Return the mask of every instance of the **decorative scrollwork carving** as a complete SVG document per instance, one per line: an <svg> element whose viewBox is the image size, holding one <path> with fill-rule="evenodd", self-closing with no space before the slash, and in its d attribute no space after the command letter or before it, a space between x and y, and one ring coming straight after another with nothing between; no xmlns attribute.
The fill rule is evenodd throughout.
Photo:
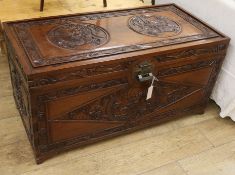
<svg viewBox="0 0 235 175"><path fill-rule="evenodd" d="M168 18L163 16L151 15L138 15L131 17L129 20L129 27L134 31L138 33L151 36L164 37L168 37L173 36L179 34L181 30L181 26L174 21Z"/></svg>
<svg viewBox="0 0 235 175"><path fill-rule="evenodd" d="M83 23L78 23L67 20L65 24L63 24L51 29L48 33L48 39L54 44L59 47L67 49L74 49L83 50L92 49L100 46L108 42L109 40L109 35L107 31L101 27L93 24Z"/></svg>
<svg viewBox="0 0 235 175"><path fill-rule="evenodd" d="M172 83L164 82L159 81L156 85L156 89L153 94L151 100L146 101L146 92L141 88L128 88L122 89L116 92L100 98L88 104L70 112L59 118L67 120L69 119L76 120L97 120L118 121L122 121L131 122L140 118L142 118L146 115L161 107L171 104L196 90L197 88L190 86Z"/></svg>
<svg viewBox="0 0 235 175"><path fill-rule="evenodd" d="M5 39L8 55L8 59L12 61L12 62L16 62L17 65L20 69L19 74L20 72L23 76L25 82L27 82L28 79L27 76L24 71L23 66L20 62L18 57L15 52L15 50L14 50L8 37L6 36L8 35L5 35Z"/></svg>
<svg viewBox="0 0 235 175"><path fill-rule="evenodd" d="M127 85L127 79L125 78L119 78L121 79L116 79L105 82L98 83L94 84L82 85L72 88L61 90L54 92L52 92L38 96L37 99L37 107L36 114L38 122L36 128L38 128L38 132L39 136L37 141L41 152L43 152L47 150L48 148L48 144L47 146L46 141L48 136L46 131L45 133L46 127L46 107L45 103L50 100L54 100L58 98L75 94L80 93L86 91L95 90L99 89L106 88L117 85ZM93 110L94 112L93 116L95 116L99 115L98 112Z"/></svg>
<svg viewBox="0 0 235 175"><path fill-rule="evenodd" d="M113 134L130 129L136 126L140 126L150 121L151 121L153 125L156 121L158 121L163 118L168 119L166 118L171 118L179 114L189 113L189 112L193 111L198 108L201 107L201 104L195 104L195 105L185 108L179 110L179 109L167 111L167 112L159 114L160 115L153 115L149 117L149 120L142 120L133 122L131 126L129 125L122 125L117 127L104 130L101 130L94 133L87 134L83 136L79 136L79 137L64 141L52 144L47 147L48 150L53 149L64 147L65 148L66 146L71 147L74 143L74 145L78 145L79 143L83 144L82 143L94 138L94 139L100 137L108 135ZM142 123L137 123L140 122Z"/></svg>
<svg viewBox="0 0 235 175"><path fill-rule="evenodd" d="M158 72L158 76L166 76L179 73L185 72L193 70L202 68L210 66L212 66L215 62L216 64L216 60L212 59L213 60L207 60L196 62L197 63L188 64L176 67L172 67L163 69Z"/></svg>
<svg viewBox="0 0 235 175"><path fill-rule="evenodd" d="M115 72L118 71L123 71L128 70L128 69L133 61L124 61L126 62L114 63L116 64L100 65L94 65L91 67L81 69L74 71L61 74L57 74L52 76L47 75L47 76L42 78L31 80L29 82L29 87L35 87L40 86L57 83L63 81L71 80L80 78L84 78L89 77L94 75L98 75L102 74Z"/></svg>
<svg viewBox="0 0 235 175"><path fill-rule="evenodd" d="M23 85L22 80L19 74L16 69L13 65L13 63L10 63L11 69L12 84L14 89L14 96L17 107L22 117L29 117L28 113L27 108L23 99L22 89L21 89Z"/></svg>
<svg viewBox="0 0 235 175"><path fill-rule="evenodd" d="M81 85L76 87L60 90L61 91L52 92L38 96L38 104L37 117L42 120L46 119L45 118L45 110L44 105L45 101L51 100L55 100L55 99L66 96L89 91L94 90L111 87L117 85L123 85L128 83L128 80L125 78L121 78L119 79L109 80L109 81L98 83L94 83L86 85Z"/></svg>
<svg viewBox="0 0 235 175"><path fill-rule="evenodd" d="M215 54L221 52L225 52L227 48L227 45L225 44L221 44L206 48L190 49L176 52L172 53L165 54L157 56L155 58L157 61L162 62L178 59L194 56L197 56L205 54Z"/></svg>

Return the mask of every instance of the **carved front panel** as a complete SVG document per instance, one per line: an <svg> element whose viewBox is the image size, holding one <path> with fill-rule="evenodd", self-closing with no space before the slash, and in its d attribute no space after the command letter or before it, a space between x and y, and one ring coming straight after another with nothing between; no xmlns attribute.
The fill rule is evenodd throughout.
<svg viewBox="0 0 235 175"><path fill-rule="evenodd" d="M154 88L152 98L146 101L147 92L150 82L139 82L134 76L131 82L126 77L118 78L102 82L82 85L51 92L38 96L38 107L37 116L40 122L39 129L39 147L42 153L61 145L68 145L76 143L89 141L91 139L97 139L112 134L116 134L146 124L150 124L167 115L172 115L184 109L193 110L192 106L204 104L205 100L206 90L207 85L210 84L211 75L218 64L218 58L214 59L202 60L194 63L177 65L179 67L172 67L172 71L169 67L158 69L155 72L158 77L159 81L154 82ZM133 64L139 64L138 61ZM135 69L137 66L131 66Z"/></svg>

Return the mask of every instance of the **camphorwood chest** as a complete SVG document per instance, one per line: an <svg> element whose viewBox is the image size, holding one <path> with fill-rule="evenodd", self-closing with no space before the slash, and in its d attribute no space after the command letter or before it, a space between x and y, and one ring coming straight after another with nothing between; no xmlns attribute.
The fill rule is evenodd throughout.
<svg viewBox="0 0 235 175"><path fill-rule="evenodd" d="M132 131L181 116L186 113L203 113L227 50L229 38L218 32L176 5L172 4L145 7L130 9L61 16L10 22L4 23L5 36L8 52L10 69L15 101L23 121L25 128L34 151L37 163L40 163L52 156L62 151L108 138ZM146 101L147 91L151 97ZM152 83L153 91L148 90Z"/></svg>

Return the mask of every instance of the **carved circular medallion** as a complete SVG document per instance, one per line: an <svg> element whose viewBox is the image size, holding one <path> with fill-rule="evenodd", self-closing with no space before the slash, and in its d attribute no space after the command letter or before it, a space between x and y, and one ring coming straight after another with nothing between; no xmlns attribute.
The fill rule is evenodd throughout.
<svg viewBox="0 0 235 175"><path fill-rule="evenodd" d="M171 20L168 18L163 16L151 15L137 15L139 16L134 16L129 19L129 27L136 32L142 34L151 36L164 37L169 37L174 36L180 33L181 31L181 26L177 23L175 21Z"/></svg>
<svg viewBox="0 0 235 175"><path fill-rule="evenodd" d="M101 27L97 26L93 24L83 23L68 22L66 23L58 26L52 29L48 32L48 38L50 42L59 47L67 49L76 49L83 50L92 49L100 46L107 43L109 40L109 35L107 31Z"/></svg>

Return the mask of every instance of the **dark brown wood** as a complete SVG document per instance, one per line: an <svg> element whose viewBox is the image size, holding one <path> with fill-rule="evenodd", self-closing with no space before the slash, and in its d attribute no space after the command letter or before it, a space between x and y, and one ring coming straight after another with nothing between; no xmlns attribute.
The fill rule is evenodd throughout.
<svg viewBox="0 0 235 175"><path fill-rule="evenodd" d="M54 155L66 150L116 136L159 123L190 113L203 113L225 56L230 39L174 4L163 5L122 10L80 14L10 22L4 23L5 37L7 45L14 97L36 157L37 163L40 163ZM151 98L146 100L147 90L151 83L151 73L159 80L154 82L154 90Z"/></svg>
<svg viewBox="0 0 235 175"><path fill-rule="evenodd" d="M4 39L2 25L1 20L0 22L0 55L5 55L6 51L6 49Z"/></svg>
<svg viewBox="0 0 235 175"><path fill-rule="evenodd" d="M155 5L155 0L151 0L152 5Z"/></svg>
<svg viewBox="0 0 235 175"><path fill-rule="evenodd" d="M44 0L41 0L40 3L40 11L43 11L44 9Z"/></svg>
<svg viewBox="0 0 235 175"><path fill-rule="evenodd" d="M107 0L103 0L103 6L106 7L107 7Z"/></svg>

